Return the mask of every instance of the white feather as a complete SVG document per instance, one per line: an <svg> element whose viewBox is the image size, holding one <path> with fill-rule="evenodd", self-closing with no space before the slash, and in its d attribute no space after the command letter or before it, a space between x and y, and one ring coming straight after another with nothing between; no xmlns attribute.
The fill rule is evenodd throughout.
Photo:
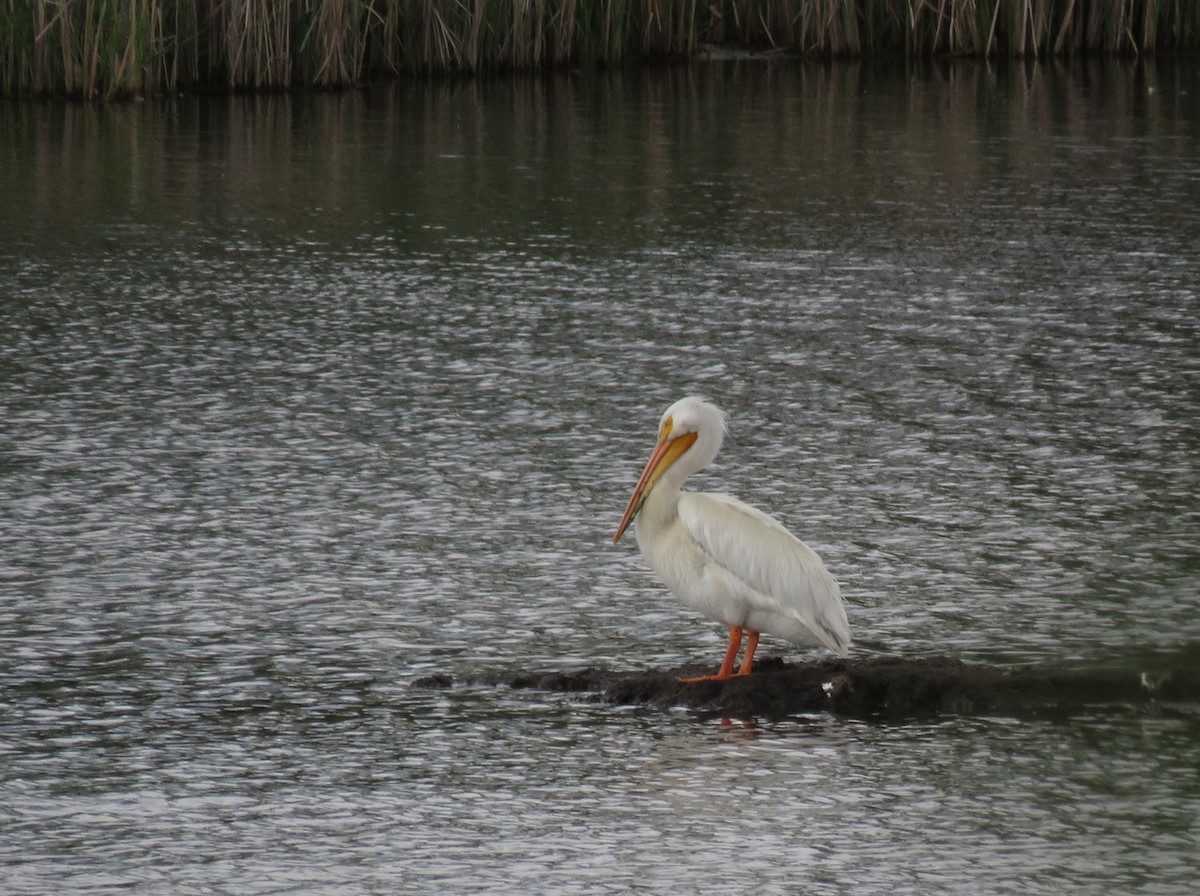
<svg viewBox="0 0 1200 896"><path fill-rule="evenodd" d="M686 605L727 626L779 636L800 646L824 646L843 656L847 653L851 637L840 587L816 553L768 515L727 495L680 492L683 481L692 473L706 466L719 452L725 433L725 414L708 402L691 396L676 403L664 414L659 444L695 432L695 441L672 461L667 457L656 480L648 480L644 497L636 490L616 538L636 514L636 536L641 551L661 579Z"/></svg>
<svg viewBox="0 0 1200 896"><path fill-rule="evenodd" d="M850 643L850 632L840 588L817 554L768 515L728 495L684 492L678 498L679 523L707 558L706 576L717 579L728 576L736 593L729 596L746 613L742 622L730 622L748 630L773 634L802 646L822 645L844 656Z"/></svg>

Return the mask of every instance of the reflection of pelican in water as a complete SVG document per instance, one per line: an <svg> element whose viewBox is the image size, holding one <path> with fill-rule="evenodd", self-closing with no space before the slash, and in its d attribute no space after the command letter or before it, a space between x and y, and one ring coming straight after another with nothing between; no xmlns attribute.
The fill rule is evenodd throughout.
<svg viewBox="0 0 1200 896"><path fill-rule="evenodd" d="M693 680L718 680L731 677L744 632L748 635L747 648L737 675L750 674L760 633L776 635L801 646L823 645L841 656L847 653L850 635L840 588L817 554L770 516L727 495L680 491L688 476L706 467L720 451L726 430L724 412L699 397L687 397L670 406L660 422L658 441L630 499L613 540L618 541L636 516L636 538L642 554L661 579L686 605L730 627L728 651L717 674Z"/></svg>

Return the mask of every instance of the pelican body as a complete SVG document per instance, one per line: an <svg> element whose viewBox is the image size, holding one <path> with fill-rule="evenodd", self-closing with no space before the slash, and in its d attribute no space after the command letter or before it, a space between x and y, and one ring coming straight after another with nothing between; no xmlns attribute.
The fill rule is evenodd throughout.
<svg viewBox="0 0 1200 896"><path fill-rule="evenodd" d="M725 413L700 397L686 397L669 407L661 419L657 443L634 490L613 540L617 542L636 517L636 539L642 554L656 574L685 605L730 628L730 640L725 658L717 674L692 680L729 679L744 635L749 635L745 655L737 674L750 675L760 633L775 635L800 646L823 646L839 655L847 655L851 636L839 585L817 554L770 516L728 495L680 491L688 476L707 467L721 449L726 431Z"/></svg>

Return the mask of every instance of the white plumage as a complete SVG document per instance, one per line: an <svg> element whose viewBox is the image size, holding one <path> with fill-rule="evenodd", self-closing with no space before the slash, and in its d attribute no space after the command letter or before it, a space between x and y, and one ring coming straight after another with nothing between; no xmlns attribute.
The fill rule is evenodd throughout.
<svg viewBox="0 0 1200 896"><path fill-rule="evenodd" d="M759 633L773 634L800 646L822 646L845 656L851 639L840 587L816 553L768 515L728 495L680 492L685 478L707 466L720 450L725 434L725 415L714 405L698 397L687 397L673 404L662 417L657 444L632 495L613 542L617 541L636 516L636 536L642 554L661 579L686 605L730 628L730 645L720 671L705 678L729 678L744 632L750 634L746 654L737 674L750 674Z"/></svg>

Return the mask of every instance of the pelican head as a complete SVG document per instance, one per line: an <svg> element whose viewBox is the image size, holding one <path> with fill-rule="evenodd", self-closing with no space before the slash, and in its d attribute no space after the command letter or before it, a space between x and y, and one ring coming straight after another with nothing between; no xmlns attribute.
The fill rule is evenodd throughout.
<svg viewBox="0 0 1200 896"><path fill-rule="evenodd" d="M727 430L725 413L706 399L690 396L679 400L669 407L660 421L657 444L644 469L626 508L622 519L613 539L616 544L641 509L652 490L663 480L663 486L677 491L688 476L704 468L715 458L721 447Z"/></svg>

